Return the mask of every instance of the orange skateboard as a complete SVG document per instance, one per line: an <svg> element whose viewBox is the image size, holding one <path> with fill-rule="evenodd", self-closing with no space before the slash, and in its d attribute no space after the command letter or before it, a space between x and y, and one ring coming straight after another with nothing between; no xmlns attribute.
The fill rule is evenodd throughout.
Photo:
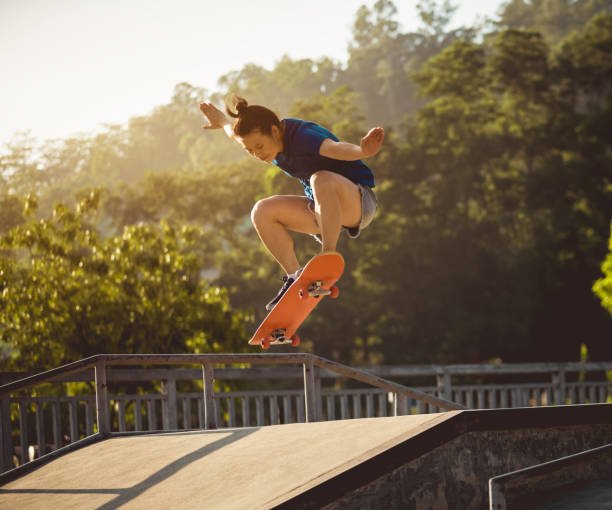
<svg viewBox="0 0 612 510"><path fill-rule="evenodd" d="M250 345L259 345L264 349L268 349L271 345L284 344L299 345L300 339L296 332L299 327L326 294L335 299L339 294L339 289L333 284L341 277L344 267L344 259L339 253L330 252L318 255L311 259L297 279L293 283L275 306L268 314L255 333L249 341Z"/></svg>

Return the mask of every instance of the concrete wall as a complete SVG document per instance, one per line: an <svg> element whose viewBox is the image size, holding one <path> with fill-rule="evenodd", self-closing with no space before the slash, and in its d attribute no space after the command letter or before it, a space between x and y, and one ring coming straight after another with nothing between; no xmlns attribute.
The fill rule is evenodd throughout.
<svg viewBox="0 0 612 510"><path fill-rule="evenodd" d="M488 481L491 477L601 445L608 438L612 437L612 425L564 427L558 429L522 430L513 430L489 432L469 432L431 451L325 507L326 510L339 509L424 509L482 509L488 506Z"/></svg>

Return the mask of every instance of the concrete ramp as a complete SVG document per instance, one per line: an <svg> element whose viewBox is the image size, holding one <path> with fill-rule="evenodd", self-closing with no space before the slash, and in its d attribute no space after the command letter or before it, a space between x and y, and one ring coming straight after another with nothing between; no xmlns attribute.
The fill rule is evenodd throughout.
<svg viewBox="0 0 612 510"><path fill-rule="evenodd" d="M493 477L607 444L612 436L612 404L492 410L456 411L436 414L285 425L264 427L134 435L118 434L55 459L0 487L0 509L169 509L232 509L285 508L364 509L447 508L478 509L486 507L489 499L488 482Z"/></svg>
<svg viewBox="0 0 612 510"><path fill-rule="evenodd" d="M453 413L353 420L263 427L116 437L99 442L63 456L0 488L0 508L39 509L109 509L113 508L140 509L172 508L241 509L274 507L397 444L450 417Z"/></svg>

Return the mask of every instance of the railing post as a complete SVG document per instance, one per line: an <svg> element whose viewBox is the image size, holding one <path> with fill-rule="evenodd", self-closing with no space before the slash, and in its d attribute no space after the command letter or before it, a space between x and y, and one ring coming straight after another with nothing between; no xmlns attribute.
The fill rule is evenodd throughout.
<svg viewBox="0 0 612 510"><path fill-rule="evenodd" d="M36 422L37 442L39 450L39 456L43 456L46 452L45 435L45 427L43 411L43 402L39 400L36 404Z"/></svg>
<svg viewBox="0 0 612 510"><path fill-rule="evenodd" d="M107 389L107 378L106 365L104 360L96 362L95 369L96 404L97 422L98 433L102 435L110 435L110 420L109 405Z"/></svg>
<svg viewBox="0 0 612 510"><path fill-rule="evenodd" d="M306 422L314 422L319 421L317 410L317 403L318 397L316 389L315 377L313 360L310 358L303 363L304 371L304 380L305 404Z"/></svg>
<svg viewBox="0 0 612 510"><path fill-rule="evenodd" d="M441 374L436 375L437 383L437 387L438 397L452 402L452 385L451 374L448 370L444 368Z"/></svg>
<svg viewBox="0 0 612 510"><path fill-rule="evenodd" d="M506 510L506 501L503 489L502 482L492 477L489 481L489 510Z"/></svg>
<svg viewBox="0 0 612 510"><path fill-rule="evenodd" d="M176 383L176 379L174 373L168 375L167 379L162 382L162 392L165 396L162 407L162 418L163 428L166 430L177 430L177 404Z"/></svg>
<svg viewBox="0 0 612 510"><path fill-rule="evenodd" d="M13 449L11 431L11 415L9 394L5 394L0 397L0 472L3 472L13 468L13 462L12 458L13 454Z"/></svg>
<svg viewBox="0 0 612 510"><path fill-rule="evenodd" d="M211 362L205 362L202 364L203 374L204 406L205 422L205 429L217 429L215 402L214 381L214 368Z"/></svg>
<svg viewBox="0 0 612 510"><path fill-rule="evenodd" d="M69 403L69 419L70 441L75 442L79 440L78 425L78 402L75 400L71 400Z"/></svg>
<svg viewBox="0 0 612 510"><path fill-rule="evenodd" d="M52 425L54 441L54 449L58 449L62 447L61 420L61 407L59 397L55 397L57 398L52 402ZM96 407L97 409L97 402Z"/></svg>
<svg viewBox="0 0 612 510"><path fill-rule="evenodd" d="M322 387L322 383L320 375L320 371L319 367L315 366L314 367L315 385L315 389L317 417L317 421L323 421L323 410Z"/></svg>
<svg viewBox="0 0 612 510"><path fill-rule="evenodd" d="M555 404L560 405L564 405L566 402L566 388L565 367L560 365L557 373L552 373L552 381L554 389L555 397Z"/></svg>
<svg viewBox="0 0 612 510"><path fill-rule="evenodd" d="M20 431L19 429L21 452L21 463L24 464L30 461L29 456L29 437L28 432L29 428L28 411L29 406L28 406L27 399L19 400L18 407L19 405L19 421Z"/></svg>
<svg viewBox="0 0 612 510"><path fill-rule="evenodd" d="M403 416L409 414L408 403L408 398L396 392L393 394L394 398L393 405L393 410L394 416Z"/></svg>

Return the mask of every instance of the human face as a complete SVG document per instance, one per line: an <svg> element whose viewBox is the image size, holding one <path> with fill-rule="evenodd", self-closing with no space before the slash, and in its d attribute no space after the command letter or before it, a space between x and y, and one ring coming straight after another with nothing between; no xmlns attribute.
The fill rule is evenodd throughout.
<svg viewBox="0 0 612 510"><path fill-rule="evenodd" d="M266 162L271 162L275 160L278 153L283 151L282 136L281 138L279 129L276 126L272 126L272 130L271 135L267 135L256 129L244 137L237 137L238 141L251 156Z"/></svg>

